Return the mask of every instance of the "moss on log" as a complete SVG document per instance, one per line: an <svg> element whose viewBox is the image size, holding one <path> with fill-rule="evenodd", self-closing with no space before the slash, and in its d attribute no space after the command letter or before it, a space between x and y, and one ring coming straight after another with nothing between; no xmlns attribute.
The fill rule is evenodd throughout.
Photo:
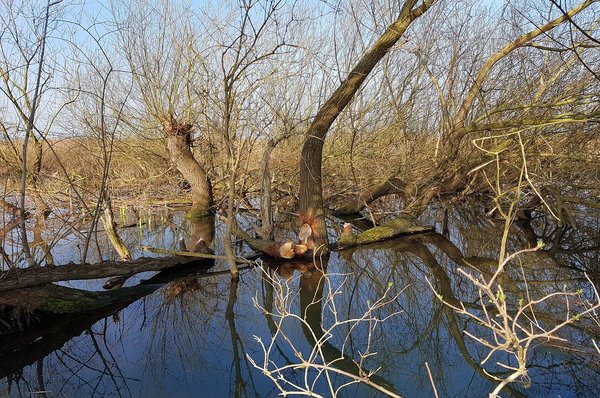
<svg viewBox="0 0 600 398"><path fill-rule="evenodd" d="M192 221L202 221L208 217L214 217L215 213L214 209L210 208L206 209L200 209L192 207L186 214L186 219L188 219Z"/></svg>
<svg viewBox="0 0 600 398"><path fill-rule="evenodd" d="M356 235L345 234L341 236L337 244L338 248L342 248L378 242L400 236L410 234L431 232L433 229L429 227L415 226L413 217L405 216L399 216L391 221L382 225L370 229Z"/></svg>

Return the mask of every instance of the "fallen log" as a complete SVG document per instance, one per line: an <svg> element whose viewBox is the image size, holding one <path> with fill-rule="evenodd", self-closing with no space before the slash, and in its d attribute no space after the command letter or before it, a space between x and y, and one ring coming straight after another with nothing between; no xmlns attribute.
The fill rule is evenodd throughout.
<svg viewBox="0 0 600 398"><path fill-rule="evenodd" d="M92 264L78 264L70 263L66 265L52 267L17 269L13 269L0 273L0 291L4 291L62 281L97 279L115 276L130 276L138 273L150 271L157 271L180 266L199 266L209 268L215 263L209 259L200 259L193 257L175 256L177 257L141 258L127 262L115 261Z"/></svg>
<svg viewBox="0 0 600 398"><path fill-rule="evenodd" d="M136 286L123 288L115 291L105 292L92 292L55 285L38 286L14 292L0 294L0 379L20 371L23 367L31 364L63 346L67 341L89 329L97 321L117 313L132 303L152 293L169 282L175 281L196 280L220 273L207 273L208 268L186 267L170 268L161 272ZM14 317L15 311L26 316L18 316L18 320Z"/></svg>
<svg viewBox="0 0 600 398"><path fill-rule="evenodd" d="M167 254L172 256L191 257L206 259L219 260L224 260L229 261L229 257L225 256L221 256L208 253L194 252L180 251L176 251L164 249L156 248L148 246L140 246L143 251L151 252L157 254ZM234 261L239 264L255 264L255 262L250 260L238 258Z"/></svg>
<svg viewBox="0 0 600 398"><path fill-rule="evenodd" d="M405 235L431 232L434 229L430 227L414 226L414 217L406 216L399 216L391 221L382 225L370 229L355 235L345 225L345 231L338 241L335 248L339 249L378 242Z"/></svg>

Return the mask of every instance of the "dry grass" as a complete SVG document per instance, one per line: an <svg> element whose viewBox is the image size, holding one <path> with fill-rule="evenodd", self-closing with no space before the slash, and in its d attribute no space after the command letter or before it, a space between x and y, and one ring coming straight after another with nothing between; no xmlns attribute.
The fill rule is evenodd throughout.
<svg viewBox="0 0 600 398"><path fill-rule="evenodd" d="M417 185L432 181L440 174L435 161L437 139L430 134L406 132L389 128L370 132L360 132L355 136L346 131L333 131L325 145L323 163L323 177L324 193L329 205L341 204L364 188L395 175L409 183ZM171 162L163 140L131 138L115 142L108 179L114 200L148 203L159 200L186 199L187 195L182 178ZM596 195L600 180L600 139L590 139L587 132L558 132L554 134L525 136L527 165L532 179L538 185L554 185L571 192L584 191L590 196ZM71 183L86 198L95 198L100 189L104 163L100 142L93 139L70 138L43 144L43 165L38 187L42 193L53 197L73 195ZM283 199L291 205L295 205L298 183L298 167L303 136L295 136L279 144L271 156L270 167L273 178L273 189L276 201ZM485 149L490 151L500 149L501 182L508 188L517 181L522 161L520 148L514 137L508 136L484 142ZM226 154L218 141L202 140L193 148L200 162L206 165L213 182L217 199L222 195L227 168ZM261 181L260 161L265 141L246 142L238 178L240 192L252 195L259 192ZM5 192L17 192L20 178L20 166L18 157L8 143L2 142L0 146L0 172ZM498 164L492 162L473 174L474 185L470 192L487 194L494 193L491 184ZM494 160L492 156L470 144L465 146L458 163L469 168Z"/></svg>

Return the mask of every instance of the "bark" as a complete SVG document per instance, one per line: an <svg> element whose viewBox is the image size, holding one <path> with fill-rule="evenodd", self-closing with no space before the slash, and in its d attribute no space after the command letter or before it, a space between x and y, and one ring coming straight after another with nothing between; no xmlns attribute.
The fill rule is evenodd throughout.
<svg viewBox="0 0 600 398"><path fill-rule="evenodd" d="M60 348L73 337L77 336L100 320L117 313L130 304L152 293L165 284L192 274L195 280L214 274L205 272L208 268L197 269L186 267L184 268L174 268L161 272L139 285L109 292L93 292L53 285L40 286L0 295L0 308L5 310L9 307L26 309L26 314L33 315L21 322L10 322L13 314L9 314L9 320L3 319L0 325L8 326L10 330L2 330L0 334L0 379L18 372L24 367ZM0 310L0 317L4 314Z"/></svg>
<svg viewBox="0 0 600 398"><path fill-rule="evenodd" d="M252 238L249 234L242 230L236 225L232 225L232 231L234 235L243 240L252 248L257 251L261 252L273 258L285 259L287 260L295 258L295 259L302 258L309 249L305 242L295 243L290 241L286 242L277 242L270 240Z"/></svg>
<svg viewBox="0 0 600 398"><path fill-rule="evenodd" d="M361 191L357 199L346 204L335 210L333 214L337 216L344 216L356 214L361 211L371 203L377 199L390 194L405 194L406 184L398 178L392 177L383 182L370 187Z"/></svg>
<svg viewBox="0 0 600 398"><path fill-rule="evenodd" d="M190 148L191 142L191 134L193 126L188 123L181 123L174 119L172 115L163 124L167 142L167 146L171 160L190 185L192 197L192 213L198 215L206 215L213 204L212 186L207 174L204 169L195 158Z"/></svg>
<svg viewBox="0 0 600 398"><path fill-rule="evenodd" d="M32 133L32 138L34 142L34 159L33 170L31 174L31 178L33 186L36 187L41 174L43 158L43 146L41 141Z"/></svg>
<svg viewBox="0 0 600 398"><path fill-rule="evenodd" d="M218 260L227 260L230 258L227 256L221 256L210 253L196 252L178 251L163 249L155 248L147 246L141 246L141 249L144 251L150 252L158 254L166 254L171 256L190 257ZM254 261L246 260L247 259L236 258L235 261L241 264L256 264Z"/></svg>
<svg viewBox="0 0 600 398"><path fill-rule="evenodd" d="M198 253L213 253L212 247L215 231L215 215L208 215L203 217L198 217L190 219L192 231L188 241L187 250L185 251L190 251Z"/></svg>
<svg viewBox="0 0 600 398"><path fill-rule="evenodd" d="M27 296L35 297L39 295L39 300L33 301L33 305L39 305L41 299L55 307L61 307L63 312L44 316L47 311L34 313L39 320L32 325L26 325L5 336L0 336L0 378L19 372L24 367L60 348L72 338L79 335L100 320L116 313L135 301L157 289L159 285L128 288L122 289L116 292L100 292L106 296L99 296L94 299L93 292L86 292L59 286L52 285L38 288L34 291L26 292ZM76 306L81 310L75 314L69 313L68 309L75 310ZM119 296L111 296L119 292ZM75 300L81 300L78 304Z"/></svg>
<svg viewBox="0 0 600 398"><path fill-rule="evenodd" d="M206 260L201 260L191 257L166 257L164 258L142 258L128 262L106 262L95 264L73 264L51 267L19 269L13 269L0 274L0 291L4 291L61 281L106 278L112 276L130 276L137 273L149 271L158 271L183 265L211 267L214 261Z"/></svg>
<svg viewBox="0 0 600 398"><path fill-rule="evenodd" d="M300 164L299 213L300 225L307 223L311 226L313 234L309 240L309 248L328 250L328 239L324 217L322 187L322 154L325 137L331 126L338 116L351 100L369 74L381 59L386 55L402 36L411 23L433 5L436 0L425 0L421 6L413 9L418 0L406 0L403 6L398 19L392 24L362 57L347 78L325 103L318 112L307 132L302 150Z"/></svg>

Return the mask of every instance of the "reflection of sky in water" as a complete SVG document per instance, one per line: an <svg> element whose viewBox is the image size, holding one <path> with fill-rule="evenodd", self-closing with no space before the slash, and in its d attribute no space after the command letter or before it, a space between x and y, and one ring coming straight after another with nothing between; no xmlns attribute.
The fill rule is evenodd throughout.
<svg viewBox="0 0 600 398"><path fill-rule="evenodd" d="M264 306L267 295L259 270L243 272L238 288L233 321L225 316L231 292L228 275L201 277L191 291L172 298L174 284L169 285L132 304L118 314L96 323L92 328L94 339L88 332L74 338L44 360L44 385L52 396L131 396L172 397L277 396L274 385L245 359L247 354L260 363L263 353L253 336L258 336L268 344L271 334L267 317L252 305L254 295ZM476 364L488 352L460 333L465 328L483 333L482 329L444 309L434 297L427 279L438 289L441 283L414 244L396 243L381 249L358 250L352 254L352 261L347 261L342 254L333 253L328 265L328 272L336 274L331 279L335 285L346 279L336 302L340 318L358 315L391 285L393 294L403 289L397 300L382 311L381 316L399 312L374 331L372 352L379 353L366 362L366 369L382 368L376 374L391 383L403 397L430 397L432 390L424 362L429 364L441 397L485 397L494 387ZM539 347L532 351L530 373L533 383L528 389L517 388L527 396L594 396L600 376L574 359L547 348ZM178 238L187 236L187 222L176 216L169 228L150 231L149 227L143 229L142 244L175 250ZM419 247L429 251L446 276L456 296L466 301L474 299L473 292L455 272L456 266L435 244L427 243ZM497 240L477 239L477 234L466 235L458 220L450 231L451 239L467 255L483 256L492 254ZM557 275L546 260L535 259L526 266L531 281L545 281L530 286L533 292L556 288L563 283L549 284L547 280ZM24 369L22 379L12 386L13 396L37 389L34 364ZM346 346L345 354L356 359L363 350L367 335L365 328L357 328ZM310 344L298 324L290 321L283 326L290 339L307 353L310 349ZM280 340L272 358L279 365L295 359L293 352ZM75 260L78 254L61 243L54 250L57 264ZM353 385L347 388L343 396L378 396L369 387ZM139 248L140 230L136 227L124 230L124 238L130 248ZM100 289L100 281L76 281L64 285L89 289ZM329 341L337 348L341 347L346 330L342 329ZM326 308L323 312L326 326L332 321L332 315ZM294 272L293 290L298 291L299 275ZM128 283L132 285L152 275L145 274ZM286 374L293 380L302 381L300 374ZM301 312L298 299L292 307L295 313ZM223 230L218 226L216 241L220 241ZM224 264L218 262L213 270L226 269ZM498 232L492 227L488 223L486 233ZM6 379L0 382L0 388L6 392ZM317 390L326 392L324 383L320 383ZM506 271L510 275L521 272L517 269ZM487 370L498 371L497 367L490 365ZM511 396L506 390L501 396Z"/></svg>

